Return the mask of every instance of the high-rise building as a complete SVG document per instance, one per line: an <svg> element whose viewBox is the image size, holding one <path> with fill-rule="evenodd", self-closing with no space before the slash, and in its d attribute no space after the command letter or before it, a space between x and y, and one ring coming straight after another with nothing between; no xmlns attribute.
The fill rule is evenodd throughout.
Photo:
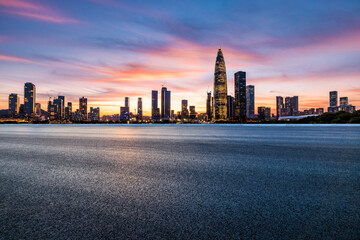
<svg viewBox="0 0 360 240"><path fill-rule="evenodd" d="M340 106L348 105L348 97L340 97Z"/></svg>
<svg viewBox="0 0 360 240"><path fill-rule="evenodd" d="M206 112L208 121L210 121L212 118L212 100L211 91L210 91L208 92L207 93L206 108Z"/></svg>
<svg viewBox="0 0 360 240"><path fill-rule="evenodd" d="M125 107L129 108L130 111L129 98L129 97L125 97Z"/></svg>
<svg viewBox="0 0 360 240"><path fill-rule="evenodd" d="M61 119L64 119L65 117L65 96L57 96L59 97L57 98L62 100L62 105L60 107L60 113Z"/></svg>
<svg viewBox="0 0 360 240"><path fill-rule="evenodd" d="M258 116L260 121L269 121L271 116L271 108L269 107L260 106L259 108L258 106Z"/></svg>
<svg viewBox="0 0 360 240"><path fill-rule="evenodd" d="M189 118L192 119L196 119L196 116L197 114L195 110L195 106L189 106L190 114Z"/></svg>
<svg viewBox="0 0 360 240"><path fill-rule="evenodd" d="M152 109L151 107L152 115L152 119L159 119L160 115L160 112L158 106L158 91L154 90L152 90Z"/></svg>
<svg viewBox="0 0 360 240"><path fill-rule="evenodd" d="M167 90L167 88L166 87L162 87L161 94L161 118L164 119L168 119L170 118L171 100L171 92Z"/></svg>
<svg viewBox="0 0 360 240"><path fill-rule="evenodd" d="M63 105L64 106L63 98L59 98L59 97L53 100L53 104L57 105L57 117L60 121L61 120L63 119L62 114L63 113L64 113Z"/></svg>
<svg viewBox="0 0 360 240"><path fill-rule="evenodd" d="M217 55L214 74L214 94L213 113L214 121L225 120L227 119L227 83L226 70L224 58L224 57L220 47L217 54Z"/></svg>
<svg viewBox="0 0 360 240"><path fill-rule="evenodd" d="M337 91L330 91L329 95L330 107L337 107L337 101L338 95Z"/></svg>
<svg viewBox="0 0 360 240"><path fill-rule="evenodd" d="M188 100L182 100L181 107L181 118L183 119L187 119L189 115L188 106Z"/></svg>
<svg viewBox="0 0 360 240"><path fill-rule="evenodd" d="M87 120L87 98L83 97L81 98L79 98L79 109L80 113L81 117L80 115L81 120Z"/></svg>
<svg viewBox="0 0 360 240"><path fill-rule="evenodd" d="M19 98L18 94L11 93L9 96L9 117L15 117L19 115L20 100L20 96Z"/></svg>
<svg viewBox="0 0 360 240"><path fill-rule="evenodd" d="M246 115L248 119L252 118L254 116L255 112L255 98L254 89L254 85L248 85L246 88Z"/></svg>
<svg viewBox="0 0 360 240"><path fill-rule="evenodd" d="M282 116L281 111L281 109L285 108L284 107L283 97L281 96L276 96L276 117L278 118Z"/></svg>
<svg viewBox="0 0 360 240"><path fill-rule="evenodd" d="M234 81L235 87L234 85L235 93L235 110L234 115L235 119L241 122L246 122L246 72L240 71L239 71L234 74Z"/></svg>
<svg viewBox="0 0 360 240"><path fill-rule="evenodd" d="M96 108L90 107L90 115L89 117L91 121L99 121L100 119L100 109L101 108L97 107Z"/></svg>
<svg viewBox="0 0 360 240"><path fill-rule="evenodd" d="M35 115L37 116L41 116L42 112L41 111L41 104L40 103L36 103L35 106Z"/></svg>
<svg viewBox="0 0 360 240"><path fill-rule="evenodd" d="M234 97L233 97L230 95L228 95L227 98L227 117L229 120L233 120L234 116L234 106L235 108L234 104L235 106L234 101Z"/></svg>
<svg viewBox="0 0 360 240"><path fill-rule="evenodd" d="M299 114L298 100L298 96L293 96L293 98L292 96L290 100L291 106L291 115L294 116L298 116Z"/></svg>
<svg viewBox="0 0 360 240"><path fill-rule="evenodd" d="M137 118L139 122L139 120L141 121L143 117L142 101L142 98L140 97L138 98L137 107Z"/></svg>
<svg viewBox="0 0 360 240"><path fill-rule="evenodd" d="M67 120L71 120L72 118L72 114L73 116L72 111L72 102L68 102L67 105L67 107L65 109L65 119Z"/></svg>
<svg viewBox="0 0 360 240"><path fill-rule="evenodd" d="M49 119L51 120L55 120L58 119L58 105L52 102L50 98L48 102L48 106L47 110L49 115Z"/></svg>
<svg viewBox="0 0 360 240"><path fill-rule="evenodd" d="M26 82L24 86L24 98L25 116L28 117L33 116L35 113L36 93L36 88L34 84L29 82Z"/></svg>

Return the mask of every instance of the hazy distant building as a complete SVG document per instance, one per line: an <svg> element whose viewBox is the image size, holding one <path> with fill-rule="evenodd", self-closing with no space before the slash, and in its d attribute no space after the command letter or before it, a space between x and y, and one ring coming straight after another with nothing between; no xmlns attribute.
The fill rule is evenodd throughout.
<svg viewBox="0 0 360 240"><path fill-rule="evenodd" d="M248 119L252 118L254 116L255 112L255 100L254 85L248 85L246 88L246 115Z"/></svg>
<svg viewBox="0 0 360 240"><path fill-rule="evenodd" d="M81 120L87 120L87 112L88 114L87 107L87 98L83 97L81 98L79 98L79 109L80 113L81 117L80 115Z"/></svg>
<svg viewBox="0 0 360 240"><path fill-rule="evenodd" d="M64 107L63 109L64 103L64 102L63 98L56 98L53 100L53 104L57 105L57 119L60 120L65 119L62 117L62 113L64 113Z"/></svg>
<svg viewBox="0 0 360 240"><path fill-rule="evenodd" d="M20 101L20 96L19 98L18 94L11 93L9 96L9 117L17 117L19 115Z"/></svg>
<svg viewBox="0 0 360 240"><path fill-rule="evenodd" d="M237 120L241 122L245 122L246 120L246 103L247 105L246 98L246 72L241 71L234 73L234 81L235 87L234 85L235 93L235 104L234 109L235 107L234 116L235 120Z"/></svg>
<svg viewBox="0 0 360 240"><path fill-rule="evenodd" d="M212 118L212 100L211 91L210 91L208 92L207 93L206 108L206 112L208 121L210 121Z"/></svg>
<svg viewBox="0 0 360 240"><path fill-rule="evenodd" d="M24 86L24 100L25 116L28 117L33 116L35 113L36 93L36 88L34 84L29 82L26 82Z"/></svg>
<svg viewBox="0 0 360 240"><path fill-rule="evenodd" d="M220 48L218 50L215 67L214 76L214 92L213 113L214 121L222 120L226 120L227 118L227 83L226 70L224 58L223 54Z"/></svg>
<svg viewBox="0 0 360 240"><path fill-rule="evenodd" d="M280 111L284 108L284 104L283 97L281 96L277 96L276 99L276 115L277 119L282 116L282 112Z"/></svg>
<svg viewBox="0 0 360 240"><path fill-rule="evenodd" d="M348 97L340 97L340 106L343 106L348 105Z"/></svg>
<svg viewBox="0 0 360 240"><path fill-rule="evenodd" d="M271 108L269 107L260 106L259 108L258 106L258 117L260 121L269 121L271 117Z"/></svg>
<svg viewBox="0 0 360 240"><path fill-rule="evenodd" d="M195 106L191 106L189 107L190 113L190 114L189 118L194 120L195 119L196 119L197 114L195 110Z"/></svg>
<svg viewBox="0 0 360 240"><path fill-rule="evenodd" d="M171 92L167 90L167 88L166 87L162 87L161 94L161 118L164 119L168 119L170 118L171 100Z"/></svg>
<svg viewBox="0 0 360 240"><path fill-rule="evenodd" d="M97 107L96 108L90 107L90 114L89 112L90 116L89 117L91 121L99 121L100 119L100 109L101 108Z"/></svg>
<svg viewBox="0 0 360 240"><path fill-rule="evenodd" d="M40 103L36 103L35 106L35 115L37 116L41 116L42 115L41 108L41 104Z"/></svg>
<svg viewBox="0 0 360 240"><path fill-rule="evenodd" d="M339 111L338 102L337 103L338 99L338 92L336 91L330 91L329 94L329 104L330 106L328 108L328 112L330 112L334 113Z"/></svg>
<svg viewBox="0 0 360 240"><path fill-rule="evenodd" d="M188 104L188 100L182 100L181 105L181 118L183 119L187 119L189 117Z"/></svg>
<svg viewBox="0 0 360 240"><path fill-rule="evenodd" d="M152 115L152 119L156 119L156 120L160 118L160 112L158 106L158 91L154 90L152 90L152 109L151 107Z"/></svg>
<svg viewBox="0 0 360 240"><path fill-rule="evenodd" d="M227 98L227 117L229 120L233 120L234 116L234 109L235 105L234 101L234 97L233 97L230 95L228 95Z"/></svg>
<svg viewBox="0 0 360 240"><path fill-rule="evenodd" d="M73 103L69 102L67 103L67 107L65 107L65 119L67 120L71 120L72 118L72 104Z"/></svg>
<svg viewBox="0 0 360 240"><path fill-rule="evenodd" d="M138 98L137 107L137 117L138 121L141 121L143 117L143 111L142 102L142 98L140 97Z"/></svg>

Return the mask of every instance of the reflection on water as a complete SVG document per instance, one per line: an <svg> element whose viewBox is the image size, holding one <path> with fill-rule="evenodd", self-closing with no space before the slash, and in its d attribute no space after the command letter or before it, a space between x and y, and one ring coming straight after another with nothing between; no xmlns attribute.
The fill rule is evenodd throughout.
<svg viewBox="0 0 360 240"><path fill-rule="evenodd" d="M324 238L359 239L360 233L358 226L360 219L360 126L354 125L0 125L0 195L4 196L0 203L0 234L6 238L130 238L139 239L170 238L202 239L213 238L259 238L263 239Z"/></svg>

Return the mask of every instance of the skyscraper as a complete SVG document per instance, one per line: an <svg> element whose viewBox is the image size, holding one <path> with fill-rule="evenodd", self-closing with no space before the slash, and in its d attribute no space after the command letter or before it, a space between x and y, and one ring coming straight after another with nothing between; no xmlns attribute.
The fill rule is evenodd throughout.
<svg viewBox="0 0 360 240"><path fill-rule="evenodd" d="M188 118L189 113L188 108L188 100L182 100L181 105L181 118L184 119Z"/></svg>
<svg viewBox="0 0 360 240"><path fill-rule="evenodd" d="M60 118L63 119L65 118L65 96L57 96L59 97L57 98L62 100L62 103L60 107Z"/></svg>
<svg viewBox="0 0 360 240"><path fill-rule="evenodd" d="M67 107L65 107L65 119L67 120L71 120L72 118L72 104L73 103L69 102L67 103Z"/></svg>
<svg viewBox="0 0 360 240"><path fill-rule="evenodd" d="M343 106L348 105L348 97L340 97L340 106Z"/></svg>
<svg viewBox="0 0 360 240"><path fill-rule="evenodd" d="M99 121L100 119L100 109L101 108L97 107L96 108L90 107L90 120L93 121Z"/></svg>
<svg viewBox="0 0 360 240"><path fill-rule="evenodd" d="M290 100L291 104L291 114L292 116L296 116L299 115L298 104L299 100L298 102L298 96L293 96L293 98L292 96Z"/></svg>
<svg viewBox="0 0 360 240"><path fill-rule="evenodd" d="M63 119L62 114L64 111L63 107L64 105L63 98L57 97L59 98L54 99L53 102L54 105L57 105L57 115L56 115L59 120Z"/></svg>
<svg viewBox="0 0 360 240"><path fill-rule="evenodd" d="M19 115L20 99L18 95L18 94L11 93L9 96L9 117L15 117Z"/></svg>
<svg viewBox="0 0 360 240"><path fill-rule="evenodd" d="M208 92L207 93L206 108L207 118L208 116L208 120L209 122L212 118L212 110L211 112L212 108L212 100L211 91L210 91Z"/></svg>
<svg viewBox="0 0 360 240"><path fill-rule="evenodd" d="M214 96L213 113L214 119L215 121L222 120L226 120L227 118L227 83L226 70L224 58L224 57L220 47L218 50L215 67L214 76Z"/></svg>
<svg viewBox="0 0 360 240"><path fill-rule="evenodd" d="M36 93L36 89L35 85L29 82L26 82L24 88L24 100L25 116L28 117L33 116L35 112Z"/></svg>
<svg viewBox="0 0 360 240"><path fill-rule="evenodd" d="M249 120L255 113L255 104L254 85L248 85L246 88L246 116Z"/></svg>
<svg viewBox="0 0 360 240"><path fill-rule="evenodd" d="M330 107L337 107L337 99L338 95L337 91L331 91L329 94Z"/></svg>
<svg viewBox="0 0 360 240"><path fill-rule="evenodd" d="M79 108L81 116L81 120L87 120L87 98L83 97L81 98L79 98Z"/></svg>
<svg viewBox="0 0 360 240"><path fill-rule="evenodd" d="M151 107L152 115L152 119L159 119L160 115L159 109L158 106L158 91L154 90L152 90L152 109Z"/></svg>
<svg viewBox="0 0 360 240"><path fill-rule="evenodd" d="M246 72L240 71L239 71L234 74L234 81L235 87L234 85L235 93L235 111L234 115L235 119L241 122L245 122L246 120Z"/></svg>
<svg viewBox="0 0 360 240"><path fill-rule="evenodd" d="M164 87L163 87L161 91L161 118L164 119L168 119L170 118L171 98L171 92L166 89L168 88Z"/></svg>
<svg viewBox="0 0 360 240"><path fill-rule="evenodd" d="M139 120L141 121L143 116L142 103L142 99L140 96L138 99L137 108L137 112L138 120Z"/></svg>
<svg viewBox="0 0 360 240"><path fill-rule="evenodd" d="M228 95L227 98L227 117L229 120L233 120L234 116L234 97L233 97L230 95Z"/></svg>
<svg viewBox="0 0 360 240"><path fill-rule="evenodd" d="M129 97L125 97L125 107L129 108L130 111L129 101Z"/></svg>
<svg viewBox="0 0 360 240"><path fill-rule="evenodd" d="M278 96L276 98L276 115L277 113L276 117L278 118L281 117L281 111L283 107L284 109L284 105L283 98L284 97Z"/></svg>

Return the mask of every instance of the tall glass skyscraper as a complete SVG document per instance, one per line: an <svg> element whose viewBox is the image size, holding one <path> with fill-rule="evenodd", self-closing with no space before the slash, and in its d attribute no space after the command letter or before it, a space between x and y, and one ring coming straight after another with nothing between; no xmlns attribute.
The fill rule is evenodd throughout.
<svg viewBox="0 0 360 240"><path fill-rule="evenodd" d="M211 91L207 92L206 110L207 115L209 122L212 118L212 100Z"/></svg>
<svg viewBox="0 0 360 240"><path fill-rule="evenodd" d="M278 118L281 117L282 113L282 110L284 107L283 97L281 96L277 96L276 99L276 115L277 113L276 117Z"/></svg>
<svg viewBox="0 0 360 240"><path fill-rule="evenodd" d="M171 92L166 89L168 88L164 87L163 87L161 91L161 118L164 119L169 119L170 117L171 99Z"/></svg>
<svg viewBox="0 0 360 240"><path fill-rule="evenodd" d="M246 116L249 120L253 115L254 117L255 111L255 100L254 89L254 85L248 85L246 88Z"/></svg>
<svg viewBox="0 0 360 240"><path fill-rule="evenodd" d="M218 50L215 67L214 76L214 94L213 113L214 121L222 120L226 120L227 118L227 83L226 70L224 58L224 57L220 47Z"/></svg>
<svg viewBox="0 0 360 240"><path fill-rule="evenodd" d="M337 105L337 101L338 95L337 91L331 91L329 94L330 107L336 107Z"/></svg>
<svg viewBox="0 0 360 240"><path fill-rule="evenodd" d="M142 120L143 115L142 102L142 98L140 97L138 98L137 107L137 112L138 120Z"/></svg>
<svg viewBox="0 0 360 240"><path fill-rule="evenodd" d="M9 95L9 117L14 117L19 115L20 99L18 95L13 93Z"/></svg>
<svg viewBox="0 0 360 240"><path fill-rule="evenodd" d="M87 98L83 97L81 98L79 98L79 107L81 118L81 120L87 120Z"/></svg>
<svg viewBox="0 0 360 240"><path fill-rule="evenodd" d="M29 82L26 82L24 86L24 104L25 116L28 117L33 116L35 112L36 94L36 89L35 85Z"/></svg>
<svg viewBox="0 0 360 240"><path fill-rule="evenodd" d="M154 90L152 90L152 109L151 107L152 115L152 119L158 119L160 116L158 105L158 91Z"/></svg>
<svg viewBox="0 0 360 240"><path fill-rule="evenodd" d="M237 120L241 122L245 122L246 120L246 72L241 71L234 73L234 81L235 87L234 85L235 93L235 112L234 116L235 120Z"/></svg>

